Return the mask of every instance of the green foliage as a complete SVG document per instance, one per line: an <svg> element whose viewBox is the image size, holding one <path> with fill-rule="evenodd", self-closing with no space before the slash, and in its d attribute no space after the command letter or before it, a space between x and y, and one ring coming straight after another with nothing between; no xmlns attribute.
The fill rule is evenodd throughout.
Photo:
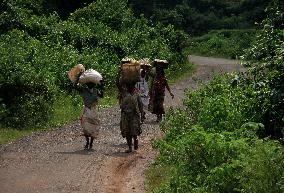
<svg viewBox="0 0 284 193"><path fill-rule="evenodd" d="M213 129L216 131L232 131L238 128L243 124L248 121L257 122L261 121L261 117L264 113L267 108L265 105L267 102L266 100L262 100L258 98L258 92L254 90L252 86L242 86L240 82L239 85L234 87L231 83L231 79L234 78L229 76L227 77L215 77L209 84L205 85L199 90L195 92L188 92L185 99L184 98L184 103L192 118L196 122L200 123L204 128L208 128Z"/></svg>
<svg viewBox="0 0 284 193"><path fill-rule="evenodd" d="M36 61L34 56L36 52L41 53L40 48L42 44L38 41L31 38L22 32L15 30L5 36L1 36L0 44L1 46L1 73L0 86L1 94L0 98L2 99L1 113L3 113L3 119L5 119L5 123L11 126L17 126L19 127L46 121L51 111L50 105L52 105L55 89L52 83L51 74L48 70L43 70L39 74L40 65L44 65L44 61ZM35 117L32 120L31 117Z"/></svg>
<svg viewBox="0 0 284 193"><path fill-rule="evenodd" d="M165 137L153 143L160 153L155 164L165 168L170 168L171 172L166 172L163 178L156 177L162 181L154 187L150 185L152 192L276 192L284 192L284 149L281 143L283 135L279 133L283 127L283 54L282 50L283 44L283 11L274 6L269 9L268 17L262 24L263 28L251 49L247 51L246 59L252 59L245 63L249 68L247 72L241 74L216 77L208 84L201 86L198 90L188 92L184 100L184 108L170 111L166 114L166 118L161 127L165 133ZM152 178L156 170L154 166L150 171ZM275 142L273 138L281 139Z"/></svg>
<svg viewBox="0 0 284 193"><path fill-rule="evenodd" d="M148 1L142 0L130 0L129 3L133 9L135 14L138 15L143 14L154 22L160 22L166 25L171 24L175 26L176 28L181 29L194 36L206 33L209 31L219 29L244 29L253 28L255 22L260 22L265 16L264 11L267 5L274 1L272 0L257 0L259 1L251 0L236 1L234 0L216 0L212 1L204 0L181 0L177 1L161 0Z"/></svg>
<svg viewBox="0 0 284 193"><path fill-rule="evenodd" d="M168 59L171 63L170 71L178 71L184 66L186 58L182 52L184 43L187 39L187 35L180 31L176 30L170 25L165 27L161 25L153 26L143 17L135 18L128 6L126 0L112 1L114 0L91 2L73 12L64 21L60 16L65 13L52 12L51 9L57 9L60 2L42 1L35 2L28 0L20 0L14 1L6 0L0 4L4 11L0 13L1 34L0 39L1 52L0 103L1 125L20 128L34 126L53 125L53 119L56 114L64 112L64 105L60 105L59 96L70 93L70 82L65 72L78 63L84 64L87 69L92 68L101 72L105 80L107 89L113 90L118 65L123 57L148 58L152 59L157 58ZM66 110L67 116L76 117L76 113ZM113 103L111 99L106 100ZM58 110L55 106L62 108ZM77 96L73 92L72 96Z"/></svg>
<svg viewBox="0 0 284 193"><path fill-rule="evenodd" d="M245 49L250 48L251 44L255 37L256 30L213 30L207 34L200 37L192 38L189 43L188 52L192 54L200 54L206 56L213 56L229 58L235 59L239 57L245 53Z"/></svg>
<svg viewBox="0 0 284 193"><path fill-rule="evenodd" d="M172 135L171 130L166 134L166 138L155 143L160 153L156 165L161 165L162 168L172 168L170 172L163 173L162 178L156 177L162 181L158 184L161 188L152 187L153 192L251 192L281 192L284 184L283 178L284 170L283 164L284 152L283 147L276 142L256 139L256 137L240 137L236 132L230 132L214 133L206 131L201 126L192 126L190 130L183 134L173 138L169 138L167 134ZM153 167L149 172L153 178L157 168ZM179 121L177 115L175 121Z"/></svg>
<svg viewBox="0 0 284 193"><path fill-rule="evenodd" d="M268 16L261 24L262 29L252 47L244 56L245 61L244 65L248 68L248 76L253 77L253 83L259 91L259 97L269 101L269 106L266 110L266 112L263 117L267 135L271 135L277 138L283 137L284 113L283 107L284 103L284 59L283 61L284 53L284 21L283 23L284 15L284 5L279 3L267 8L267 12Z"/></svg>
<svg viewBox="0 0 284 193"><path fill-rule="evenodd" d="M75 20L75 21L79 22L83 21L84 22L88 21L95 20L99 21L105 24L109 27L114 30L120 30L124 27L128 27L129 23L135 19L132 17L130 9L127 6L127 1L122 0L118 1L112 0L105 1L101 0L99 0L94 3L91 4L85 8L79 10L74 13L72 13L70 18Z"/></svg>

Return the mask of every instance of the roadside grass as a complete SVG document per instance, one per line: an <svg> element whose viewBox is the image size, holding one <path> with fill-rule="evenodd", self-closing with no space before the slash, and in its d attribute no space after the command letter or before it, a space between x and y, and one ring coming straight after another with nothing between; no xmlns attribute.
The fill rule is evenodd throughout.
<svg viewBox="0 0 284 193"><path fill-rule="evenodd" d="M32 133L35 130L28 129L30 130L21 130L10 128L0 128L0 144L3 144L8 143L12 141L23 137Z"/></svg>
<svg viewBox="0 0 284 193"><path fill-rule="evenodd" d="M170 166L166 167L163 165L153 163L146 171L146 179L145 186L146 192L158 192L157 187L161 187L164 184L169 181L170 173L172 172L172 168Z"/></svg>
<svg viewBox="0 0 284 193"><path fill-rule="evenodd" d="M8 143L28 135L33 133L34 132L38 132L43 130L47 130L55 127L59 127L66 124L66 123L74 121L79 117L81 110L81 105L79 100L77 96L68 95L66 94L60 93L56 98L56 99L53 106L53 114L49 121L46 125L39 125L32 127L21 128L15 129L17 128L11 128L1 127L0 130L0 144Z"/></svg>

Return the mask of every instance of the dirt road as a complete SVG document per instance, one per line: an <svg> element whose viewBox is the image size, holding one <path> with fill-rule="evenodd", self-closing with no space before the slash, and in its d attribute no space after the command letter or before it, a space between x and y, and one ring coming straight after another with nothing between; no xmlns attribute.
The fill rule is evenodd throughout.
<svg viewBox="0 0 284 193"><path fill-rule="evenodd" d="M123 152L127 148L125 140L121 136L119 130L119 121L120 115L118 106L99 110L101 115L102 125L99 139L95 142L93 151L83 151L84 138L79 136L80 130L80 126L78 122L59 128L49 131L37 133L9 144L0 146L0 193L57 193L61 192L100 193L139 193L145 192L144 187L144 172L148 165L154 160L156 153L151 147L151 140L162 136L159 126L155 121L155 117L147 112L147 118L146 122L143 126L143 132L139 140L139 151L128 154ZM183 94L185 89L195 89L200 81L207 81L211 78L213 74L227 72L240 69L237 61L214 58L201 57L197 56L190 56L189 60L198 65L196 72L193 76L181 80L171 87L175 97L173 101L166 92L165 107L180 105Z"/></svg>

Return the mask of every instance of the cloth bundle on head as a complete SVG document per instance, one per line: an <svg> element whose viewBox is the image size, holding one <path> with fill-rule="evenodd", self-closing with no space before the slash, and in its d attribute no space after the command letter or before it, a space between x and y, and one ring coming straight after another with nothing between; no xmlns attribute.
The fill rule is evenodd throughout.
<svg viewBox="0 0 284 193"><path fill-rule="evenodd" d="M97 84L99 84L100 85L103 79L102 75L98 72L97 71L92 69L90 69L86 70L84 73L83 72L79 78L79 82L80 84L84 84L90 82Z"/></svg>
<svg viewBox="0 0 284 193"><path fill-rule="evenodd" d="M77 81L78 77L81 73L85 72L85 68L82 64L78 64L72 68L67 72L69 79L73 82Z"/></svg>
<svg viewBox="0 0 284 193"><path fill-rule="evenodd" d="M91 69L85 70L85 68L82 64L78 64L72 68L67 72L69 78L72 82L76 82L77 80L80 84L84 84L90 82L101 85L103 78L101 74L95 70Z"/></svg>

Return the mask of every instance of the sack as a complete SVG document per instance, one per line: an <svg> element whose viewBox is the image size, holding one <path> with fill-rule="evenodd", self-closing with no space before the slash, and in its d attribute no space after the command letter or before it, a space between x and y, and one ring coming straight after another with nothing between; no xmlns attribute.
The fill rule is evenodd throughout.
<svg viewBox="0 0 284 193"><path fill-rule="evenodd" d="M132 63L125 63L121 65L121 79L122 83L126 83L124 84L131 83L135 83L139 81L140 79L140 64L138 62L134 62Z"/></svg>
<svg viewBox="0 0 284 193"><path fill-rule="evenodd" d="M101 74L95 70L91 69L86 70L83 74L79 77L79 82L80 84L84 84L90 82L97 84L101 84L101 80L103 80L103 78Z"/></svg>
<svg viewBox="0 0 284 193"><path fill-rule="evenodd" d="M69 79L73 82L77 81L79 74L85 72L85 67L81 64L79 64L77 65L72 68L67 72Z"/></svg>

